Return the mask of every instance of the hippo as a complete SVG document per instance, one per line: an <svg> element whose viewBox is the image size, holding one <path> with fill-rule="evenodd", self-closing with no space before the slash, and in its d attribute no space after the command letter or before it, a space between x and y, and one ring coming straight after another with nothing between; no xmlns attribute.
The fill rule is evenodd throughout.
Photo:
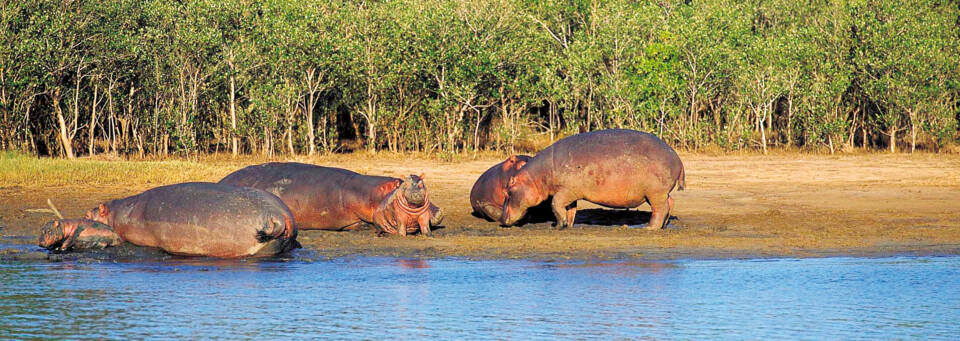
<svg viewBox="0 0 960 341"><path fill-rule="evenodd" d="M491 167L482 174L475 183L470 192L470 200L472 208L477 215L495 221L499 221L502 212L503 204L507 195L507 181L518 172L520 168L532 159L530 156L522 155L513 155L504 161Z"/></svg>
<svg viewBox="0 0 960 341"><path fill-rule="evenodd" d="M633 208L648 202L653 210L647 229L661 229L665 224L674 205L674 201L669 194L675 187L682 191L685 186L685 171L680 158L672 148L656 136L645 132L621 129L612 129L579 134L562 139L538 153L519 170L508 182L507 198L504 203L500 223L504 226L512 226L523 217L527 210L552 196L552 209L557 221L558 230L574 224L577 200L586 200L603 206L615 208Z"/></svg>
<svg viewBox="0 0 960 341"><path fill-rule="evenodd" d="M38 246L42 247L48 250L63 252L73 250L98 249L119 245L122 241L118 234L110 227L102 223L87 219L64 219L49 222L42 227L38 241Z"/></svg>
<svg viewBox="0 0 960 341"><path fill-rule="evenodd" d="M276 195L288 205L300 229L341 230L355 229L370 223L377 229L378 235L387 234L407 235L420 231L422 235L431 235L431 226L439 225L442 220L442 210L430 202L423 176L408 175L403 179L388 177L363 175L349 170L298 163L267 163L245 167L226 176L219 183L263 189Z"/></svg>
<svg viewBox="0 0 960 341"><path fill-rule="evenodd" d="M150 189L140 194L103 203L86 214L86 218L109 225L124 241L137 245L157 248L174 255L226 258L261 257L272 256L285 253L301 246L296 241L297 231L293 215L280 199L266 191L223 184L195 182L170 185Z"/></svg>

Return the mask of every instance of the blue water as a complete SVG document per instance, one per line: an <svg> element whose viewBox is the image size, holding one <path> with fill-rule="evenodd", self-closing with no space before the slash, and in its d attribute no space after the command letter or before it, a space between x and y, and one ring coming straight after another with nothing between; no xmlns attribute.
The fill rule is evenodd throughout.
<svg viewBox="0 0 960 341"><path fill-rule="evenodd" d="M631 339L930 339L957 340L960 336L960 257L904 258L843 258L763 260L693 260L658 262L546 262L538 261L408 260L384 258L360 258L323 261L253 261L171 260L157 262L103 263L54 262L0 262L0 339L96 338L125 339L159 338L244 339L318 337L340 339Z"/></svg>

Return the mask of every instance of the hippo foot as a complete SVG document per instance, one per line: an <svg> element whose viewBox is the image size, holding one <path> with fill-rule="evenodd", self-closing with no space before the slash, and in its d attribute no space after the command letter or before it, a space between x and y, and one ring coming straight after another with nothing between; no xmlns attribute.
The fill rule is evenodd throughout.
<svg viewBox="0 0 960 341"><path fill-rule="evenodd" d="M642 229L650 231L658 231L662 229L662 228L653 227L652 225L648 224L647 224L643 226Z"/></svg>

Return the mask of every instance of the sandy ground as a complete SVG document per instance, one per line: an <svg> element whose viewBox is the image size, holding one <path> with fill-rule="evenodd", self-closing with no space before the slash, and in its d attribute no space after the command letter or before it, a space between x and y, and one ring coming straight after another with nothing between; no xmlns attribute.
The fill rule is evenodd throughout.
<svg viewBox="0 0 960 341"><path fill-rule="evenodd" d="M506 229L472 215L468 197L471 186L482 172L505 157L491 155L454 161L441 161L429 156L380 154L373 157L363 154L329 156L300 161L352 169L367 174L399 176L408 173L425 173L432 200L445 210L445 220L433 237L376 237L372 230L347 232L301 231L300 240L309 253L320 258L360 255L374 256L566 259L636 259L863 256L898 254L960 254L960 155L912 154L863 154L834 156L788 153L769 155L709 155L681 153L687 173L687 190L672 193L677 203L670 226L659 232L637 228L649 220L649 206L628 210L604 209L581 201L575 227L557 231L549 221ZM29 213L26 209L46 207L46 200L51 197L66 217L78 217L101 201L136 194L160 183L111 184L91 186L80 180L56 186L0 183L0 243L15 244L35 243L38 228L53 216L41 213ZM213 181L243 166L264 161L250 158L237 161L212 157L198 161L215 169L191 180Z"/></svg>

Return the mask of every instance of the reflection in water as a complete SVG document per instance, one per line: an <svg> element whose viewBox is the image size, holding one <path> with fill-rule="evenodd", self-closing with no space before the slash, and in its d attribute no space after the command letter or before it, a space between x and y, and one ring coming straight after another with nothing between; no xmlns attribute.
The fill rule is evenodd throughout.
<svg viewBox="0 0 960 341"><path fill-rule="evenodd" d="M732 339L862 338L873 339L951 339L960 333L957 317L960 313L960 257L926 258L853 259L846 258L759 261L579 262L408 260L384 258L357 258L315 262L295 260L245 261L175 258L161 261L88 263L74 262L0 262L0 334L5 338L184 338L223 339L324 337L329 338L427 338L460 339L481 335L499 339L611 338Z"/></svg>
<svg viewBox="0 0 960 341"><path fill-rule="evenodd" d="M425 269L430 267L428 261L420 259L397 259L396 262L402 267L408 269Z"/></svg>

